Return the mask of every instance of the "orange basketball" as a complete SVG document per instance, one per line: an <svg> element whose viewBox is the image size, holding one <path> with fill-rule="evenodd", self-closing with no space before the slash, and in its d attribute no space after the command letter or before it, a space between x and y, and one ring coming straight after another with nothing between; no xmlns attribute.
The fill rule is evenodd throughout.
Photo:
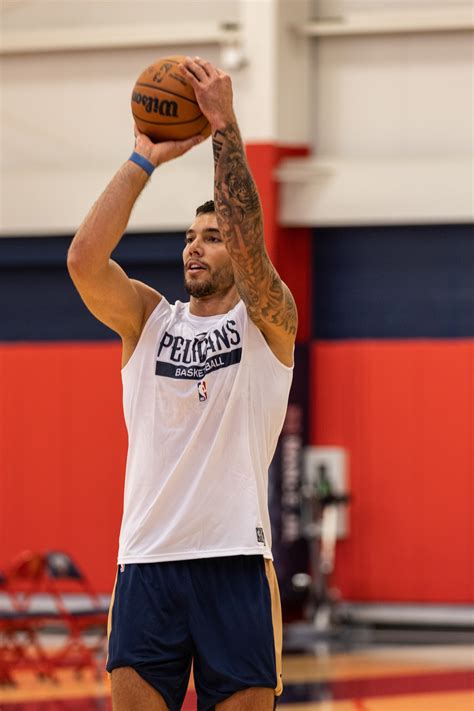
<svg viewBox="0 0 474 711"><path fill-rule="evenodd" d="M171 56L158 60L142 72L138 78L133 89L131 102L132 112L139 131L146 134L154 142L185 139L198 134L206 136L210 135L211 129L206 117L202 114L192 87L178 69L178 64L184 60L184 56Z"/></svg>

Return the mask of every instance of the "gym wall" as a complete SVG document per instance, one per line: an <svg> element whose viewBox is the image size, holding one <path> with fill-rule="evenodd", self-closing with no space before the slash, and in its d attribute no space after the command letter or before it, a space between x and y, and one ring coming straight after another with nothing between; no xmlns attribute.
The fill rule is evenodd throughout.
<svg viewBox="0 0 474 711"><path fill-rule="evenodd" d="M473 411L474 307L472 231L457 196L465 189L453 179L444 200L409 177L392 187L393 167L436 158L454 162L469 155L472 108L468 75L468 35L447 33L389 37L320 39L311 49L311 71L308 77L310 130L306 140L280 131L276 122L266 124L273 78L255 71L258 56L234 76L236 104L250 162L261 191L270 255L297 298L300 315L298 343L309 350L309 444L345 446L350 460L351 534L338 551L336 581L345 599L472 602L472 535ZM22 548L63 548L73 555L99 589L110 592L114 576L127 440L121 412L120 341L88 314L65 273L67 246L87 210L132 148L129 94L137 73L159 54L186 52L220 60L216 44L139 47L3 54L2 151L0 269L0 569ZM209 198L212 188L211 148L206 144L157 172L133 213L129 234L117 250L117 259L131 275L155 285L171 299L182 298L180 255L182 236L196 205ZM91 3L95 16L73 12L79 3L3 3L4 27L12 31L88 29L88 23L109 37L113 25L129 26L138 3ZM242 3L200 2L198 19L194 2L160 2L143 4L156 10L149 22L176 22L176 13L192 22L242 18ZM327 158L340 169L334 180L275 177L284 160L303 160L307 154ZM368 158L385 167L383 174L352 173L340 188L336 178ZM245 97L260 91L262 107L250 106ZM391 186L391 200L381 198L377 183ZM392 208L410 203L410 216ZM106 7L121 8L112 19Z"/></svg>
<svg viewBox="0 0 474 711"><path fill-rule="evenodd" d="M474 291L472 281L474 254L471 225L418 226L320 229L313 233L313 246L311 378L312 404L310 438L313 444L343 446L349 455L350 489L353 496L350 537L338 545L336 581L348 599L384 601L469 602L473 601L472 558L473 444L474 360Z"/></svg>

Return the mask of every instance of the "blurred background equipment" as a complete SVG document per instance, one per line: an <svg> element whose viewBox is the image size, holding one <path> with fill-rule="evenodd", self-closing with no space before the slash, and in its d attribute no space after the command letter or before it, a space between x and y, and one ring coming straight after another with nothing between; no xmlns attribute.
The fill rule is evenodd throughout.
<svg viewBox="0 0 474 711"><path fill-rule="evenodd" d="M326 448L316 447L306 449L301 490L301 526L302 536L309 542L310 558L309 574L303 572L294 576L292 582L296 588L306 588L308 597L305 613L307 618L314 624L315 631L324 634L330 634L336 613L335 609L340 596L339 591L331 589L331 576L335 568L336 538L347 535L347 515L345 509L350 499L347 489L347 482L344 451L337 448Z"/></svg>
<svg viewBox="0 0 474 711"><path fill-rule="evenodd" d="M14 685L16 681L15 671L33 670L40 679L57 680L57 670L67 667L78 673L90 668L96 675L98 679L102 678L106 649L106 636L108 609L108 600L101 598L93 589L88 579L68 554L62 551L49 551L45 553L25 551L16 556L2 577L0 589L0 683Z"/></svg>

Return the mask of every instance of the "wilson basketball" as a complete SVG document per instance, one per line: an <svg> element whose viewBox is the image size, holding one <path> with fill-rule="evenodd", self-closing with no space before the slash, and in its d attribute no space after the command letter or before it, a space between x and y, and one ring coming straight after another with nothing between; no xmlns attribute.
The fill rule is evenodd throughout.
<svg viewBox="0 0 474 711"><path fill-rule="evenodd" d="M206 136L210 135L211 129L197 102L193 88L179 70L178 65L184 60L184 56L171 56L158 60L142 72L138 78L133 89L131 102L132 112L139 131L146 134L154 143L169 140L182 140L198 134Z"/></svg>

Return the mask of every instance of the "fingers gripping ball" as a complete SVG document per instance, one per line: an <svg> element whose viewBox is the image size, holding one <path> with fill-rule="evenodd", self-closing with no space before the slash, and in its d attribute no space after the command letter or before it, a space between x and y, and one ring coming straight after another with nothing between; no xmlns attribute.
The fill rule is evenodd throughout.
<svg viewBox="0 0 474 711"><path fill-rule="evenodd" d="M193 89L178 68L179 63L184 60L184 56L171 56L158 60L141 73L137 80L133 90L131 104L132 112L139 131L147 135L152 141L159 142L169 140L182 140L198 134L208 137L211 131L208 121L201 111Z"/></svg>

